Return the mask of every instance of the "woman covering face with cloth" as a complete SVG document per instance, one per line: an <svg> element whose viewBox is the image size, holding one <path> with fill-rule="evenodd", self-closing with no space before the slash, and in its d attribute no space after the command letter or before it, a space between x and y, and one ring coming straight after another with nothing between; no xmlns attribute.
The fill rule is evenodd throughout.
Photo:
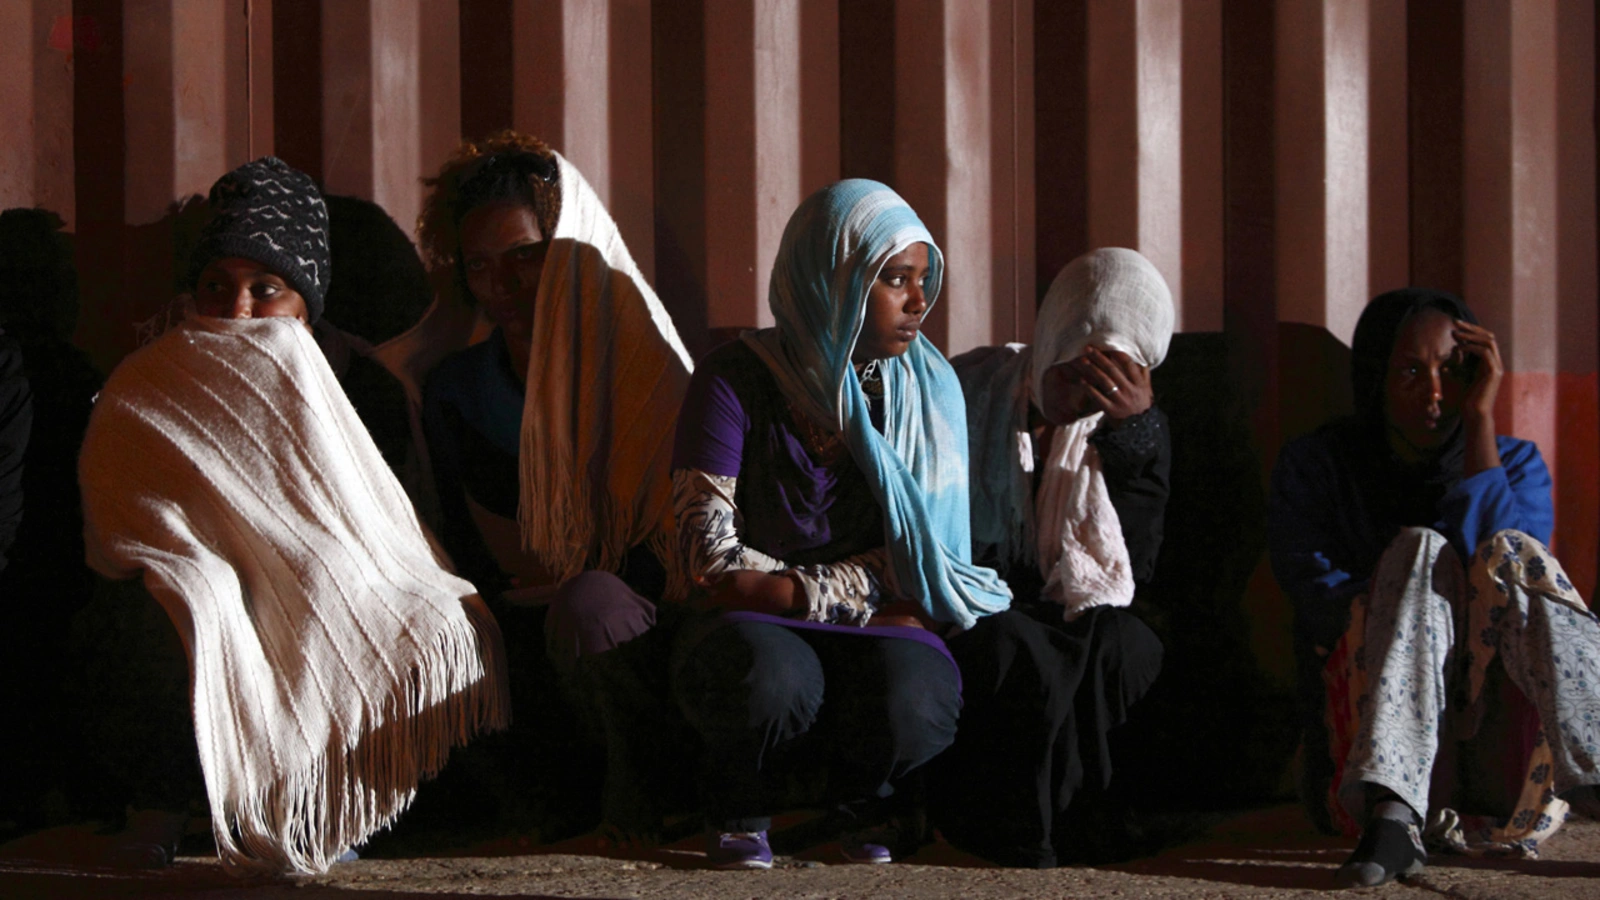
<svg viewBox="0 0 1600 900"><path fill-rule="evenodd" d="M501 634L473 586L450 571L342 390L308 327L318 319L330 277L326 210L309 177L268 156L228 172L210 191L210 220L192 257L193 308L186 321L122 361L96 402L79 461L89 564L109 579L138 579L168 614L187 653L193 740L174 727L159 749L141 745L140 775L153 781L198 751L219 855L230 868L319 872L406 810L420 780L439 771L452 749L480 732L504 727L509 711ZM163 834L133 834L123 861L157 865L170 861L171 827ZM153 651L143 645L117 648L106 668ZM169 723L153 697L140 696L141 717ZM146 684L107 684L110 693L141 692ZM169 807L189 798L168 795Z"/></svg>
<svg viewBox="0 0 1600 900"><path fill-rule="evenodd" d="M1017 599L1012 609L981 620L948 643L963 673L965 703L955 745L935 764L931 796L935 822L953 844L1005 865L1048 867L1083 850L1078 836L1105 818L1093 815L1112 774L1108 734L1147 691L1161 668L1162 646L1150 629L1128 610L1137 584L1151 578L1162 537L1171 455L1166 415L1155 405L1149 374L1166 356L1175 317L1169 289L1154 265L1132 249L1103 248L1081 256L1061 270L1039 306L1032 344L975 349L952 360L966 397L970 444L974 557L1003 571Z"/></svg>

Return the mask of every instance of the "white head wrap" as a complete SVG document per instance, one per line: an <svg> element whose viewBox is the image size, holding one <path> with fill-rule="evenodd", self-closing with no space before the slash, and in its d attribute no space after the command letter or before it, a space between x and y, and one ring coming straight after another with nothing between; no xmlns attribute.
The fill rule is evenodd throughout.
<svg viewBox="0 0 1600 900"><path fill-rule="evenodd" d="M1076 358L1091 344L1125 352L1138 364L1154 370L1164 360L1173 333L1175 312L1169 287L1155 265L1135 250L1114 247L1094 250L1071 261L1054 279L1037 312L1033 346L1032 399L1042 407L1042 387L1045 370L1056 364Z"/></svg>
<svg viewBox="0 0 1600 900"><path fill-rule="evenodd" d="M1090 344L1122 351L1139 364L1153 369L1165 359L1175 317L1170 292L1158 270L1141 254L1125 248L1103 248L1074 259L1054 280L1038 311L1034 344L975 352L955 361L967 400L973 464L973 534L976 545L1004 561L1036 561L1046 579L1045 596L1063 606L1068 620L1097 605L1127 606L1134 590L1130 559L1107 491L1098 452L1090 442L1104 415L1098 412L1058 428L1034 491L1032 434L1028 427L1029 398L1042 409L1043 375L1050 366L1079 357Z"/></svg>

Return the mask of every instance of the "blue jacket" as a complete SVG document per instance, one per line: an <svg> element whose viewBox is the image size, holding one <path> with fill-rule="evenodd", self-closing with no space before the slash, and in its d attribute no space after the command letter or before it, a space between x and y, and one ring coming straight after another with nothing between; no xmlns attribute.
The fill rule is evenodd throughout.
<svg viewBox="0 0 1600 900"><path fill-rule="evenodd" d="M1464 561L1481 542L1502 529L1517 529L1548 545L1554 521L1550 474L1534 443L1504 435L1496 438L1502 465L1458 480L1444 490L1431 523L1380 522L1370 511L1357 454L1370 452L1370 447L1349 440L1349 430L1330 426L1286 444L1274 467L1268 513L1269 545L1273 574L1296 608L1297 631L1316 645L1331 648L1345 629L1351 599L1365 590L1384 550L1404 524L1425 524L1444 535Z"/></svg>

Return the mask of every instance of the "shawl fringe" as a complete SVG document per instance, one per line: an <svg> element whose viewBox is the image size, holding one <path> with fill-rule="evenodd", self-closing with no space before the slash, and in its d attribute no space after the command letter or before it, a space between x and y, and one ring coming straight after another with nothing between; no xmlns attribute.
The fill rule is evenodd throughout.
<svg viewBox="0 0 1600 900"><path fill-rule="evenodd" d="M692 363L664 307L638 269L605 207L578 170L558 155L563 196L561 217L550 243L536 303L532 342L536 350L528 368L519 457L520 500L517 511L523 547L561 583L587 569L617 571L630 547L647 542L669 569L669 592L675 584L688 594L677 556L661 533L671 531L670 457L678 408L687 389Z"/></svg>

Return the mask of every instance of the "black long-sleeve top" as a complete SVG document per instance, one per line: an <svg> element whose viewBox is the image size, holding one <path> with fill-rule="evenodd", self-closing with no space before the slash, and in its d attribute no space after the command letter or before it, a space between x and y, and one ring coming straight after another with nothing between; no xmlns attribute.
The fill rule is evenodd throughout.
<svg viewBox="0 0 1600 900"><path fill-rule="evenodd" d="M1164 412L1155 405L1145 412L1129 418L1116 427L1102 426L1090 439L1100 453L1103 472L1112 504L1117 512L1136 583L1148 582L1153 575L1163 536L1165 509L1169 495L1172 454L1169 422Z"/></svg>
<svg viewBox="0 0 1600 900"><path fill-rule="evenodd" d="M1170 492L1172 454L1168 418L1158 406L1114 425L1106 421L1089 439L1099 453L1108 494L1119 519L1136 585L1148 582L1153 576L1163 537L1165 509ZM980 564L999 565L1020 604L1041 598L1045 579L1036 565L1018 560L979 560ZM1039 452L1044 448L1035 444L1035 488L1045 464Z"/></svg>
<svg viewBox="0 0 1600 900"><path fill-rule="evenodd" d="M24 371L21 347L0 331L0 571L7 566L7 554L15 540L23 517L23 462L32 426L32 407L29 383Z"/></svg>

